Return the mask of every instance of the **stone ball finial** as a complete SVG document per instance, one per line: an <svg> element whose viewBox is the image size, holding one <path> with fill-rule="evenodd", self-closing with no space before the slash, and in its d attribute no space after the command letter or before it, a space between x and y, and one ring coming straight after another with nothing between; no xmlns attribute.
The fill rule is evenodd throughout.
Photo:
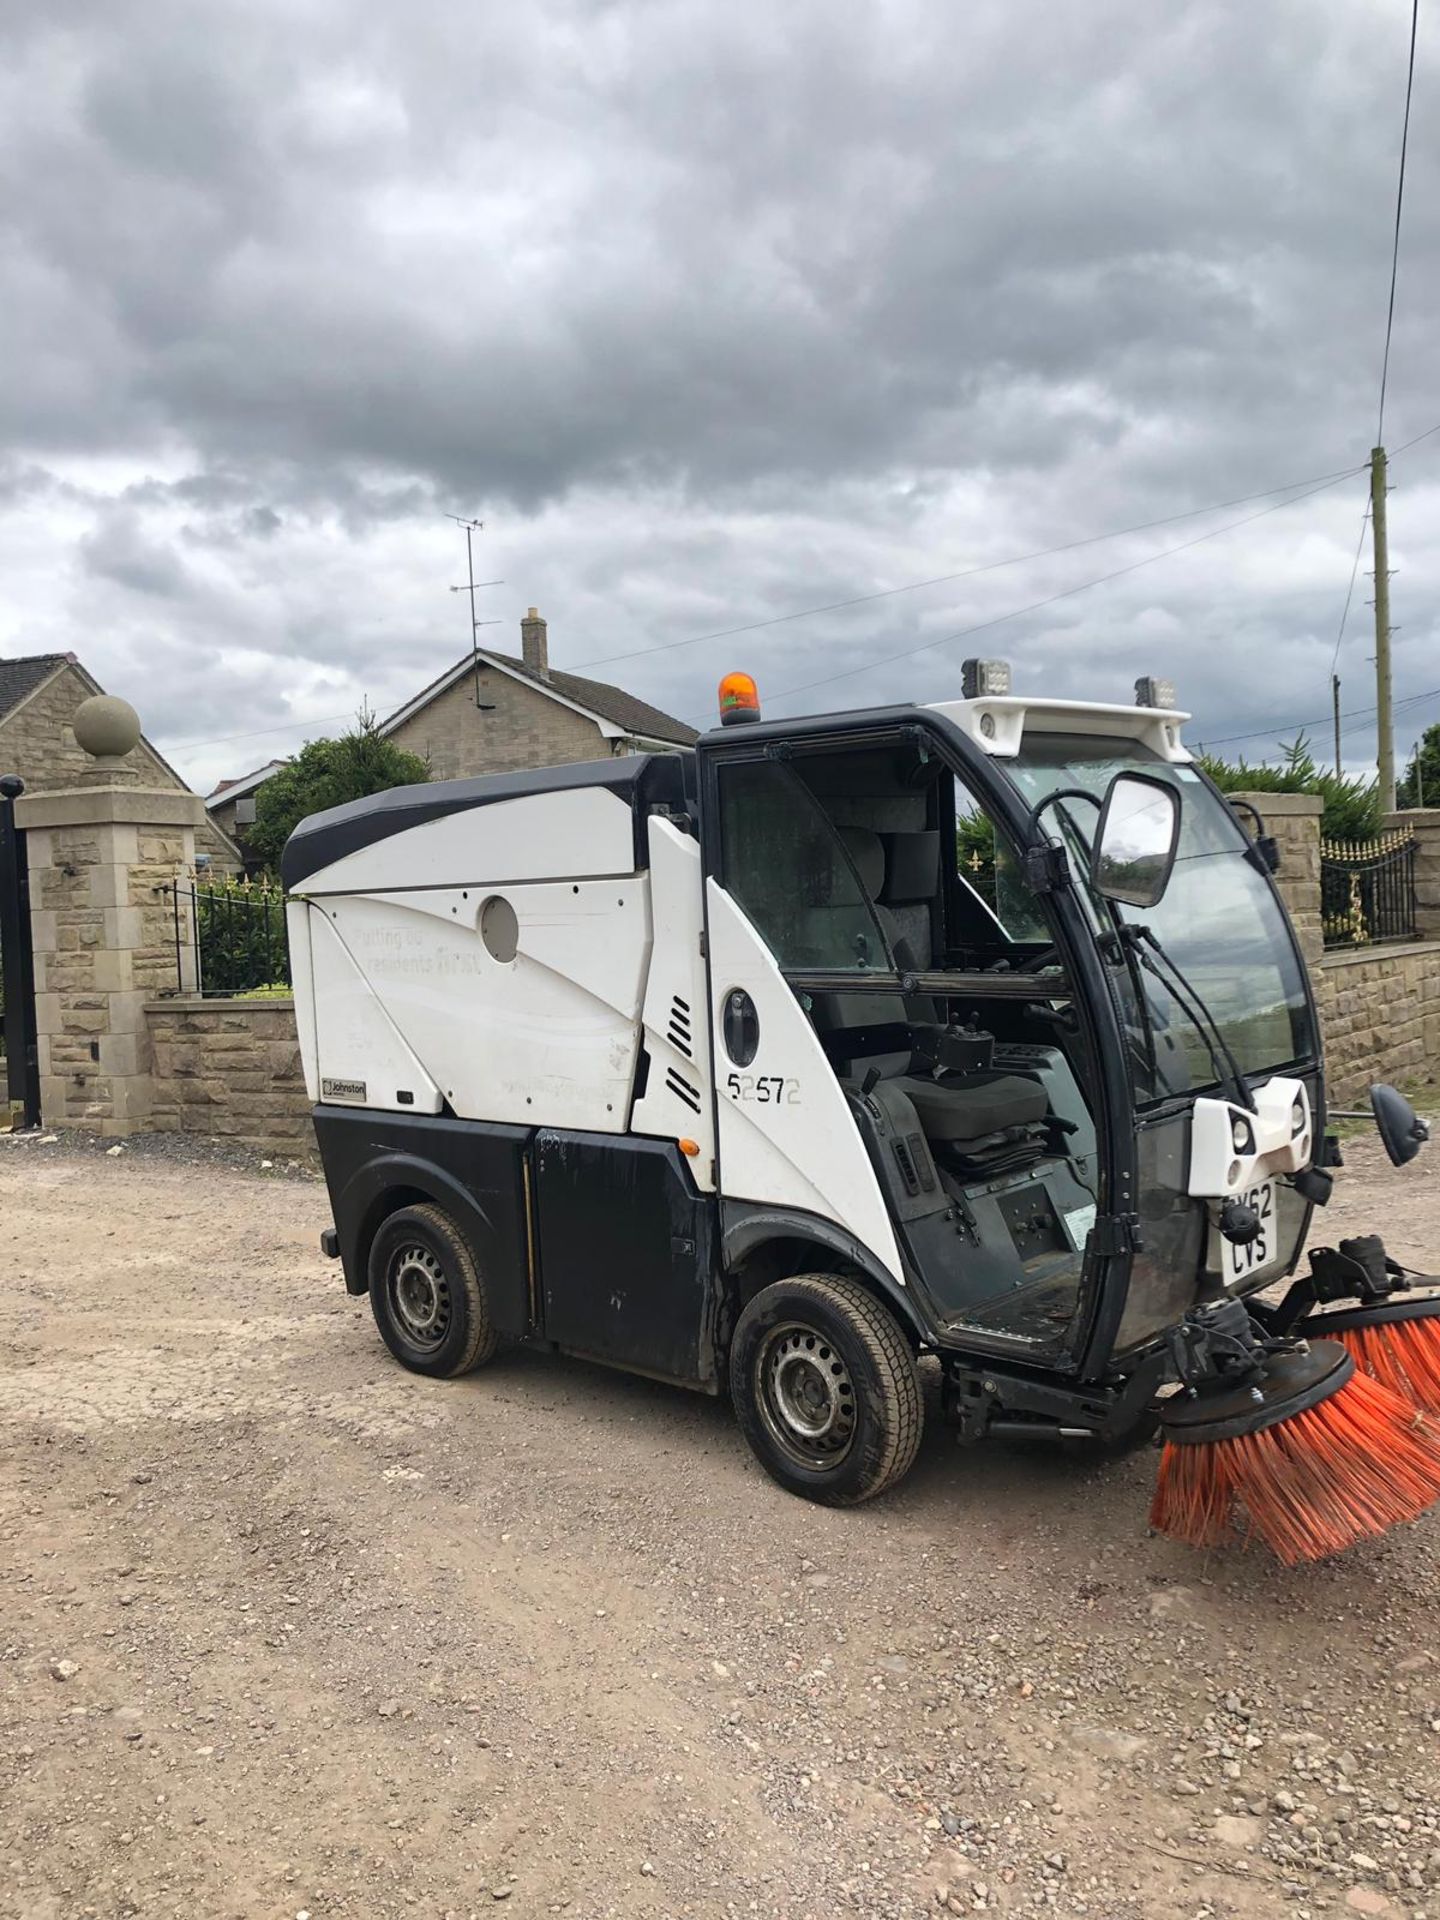
<svg viewBox="0 0 1440 1920"><path fill-rule="evenodd" d="M88 698L75 710L72 725L77 742L86 753L97 759L123 757L134 749L141 737L141 724L135 709L119 696L100 694Z"/></svg>

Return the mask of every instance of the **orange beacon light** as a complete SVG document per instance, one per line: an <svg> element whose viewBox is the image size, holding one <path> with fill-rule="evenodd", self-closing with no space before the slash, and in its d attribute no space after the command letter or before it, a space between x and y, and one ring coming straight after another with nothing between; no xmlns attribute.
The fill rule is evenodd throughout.
<svg viewBox="0 0 1440 1920"><path fill-rule="evenodd" d="M725 726L759 721L761 717L760 701L755 680L748 673L732 672L725 675L720 682L718 694L720 721Z"/></svg>

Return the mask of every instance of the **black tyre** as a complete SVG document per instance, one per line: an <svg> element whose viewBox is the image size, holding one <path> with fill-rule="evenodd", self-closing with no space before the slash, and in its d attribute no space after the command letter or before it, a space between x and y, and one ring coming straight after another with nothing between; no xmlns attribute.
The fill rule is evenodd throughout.
<svg viewBox="0 0 1440 1920"><path fill-rule="evenodd" d="M454 1377L468 1372L493 1357L497 1344L474 1254L453 1220L439 1206L424 1204L401 1209L384 1220L371 1245L368 1265L370 1301L378 1329L394 1357L410 1370L432 1377Z"/></svg>
<svg viewBox="0 0 1440 1920"><path fill-rule="evenodd" d="M759 1293L741 1313L730 1349L732 1397L743 1433L765 1470L785 1489L823 1504L853 1505L874 1497L898 1481L913 1463L924 1423L921 1393L913 1352L894 1315L855 1281L841 1276L809 1275L775 1282Z"/></svg>

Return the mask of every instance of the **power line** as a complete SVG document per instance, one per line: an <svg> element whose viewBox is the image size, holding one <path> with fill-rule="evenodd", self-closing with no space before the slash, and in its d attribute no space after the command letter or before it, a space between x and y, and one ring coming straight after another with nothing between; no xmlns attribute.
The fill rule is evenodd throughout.
<svg viewBox="0 0 1440 1920"><path fill-rule="evenodd" d="M1356 469L1346 469L1332 474L1301 480L1142 523L925 580L917 581L840 601L810 607L747 624L579 663L572 672L727 637L732 637L832 611L838 611L931 586L948 583L1163 527L1177 522L1304 488L1318 489L1350 476ZM352 716L346 714L290 722L234 735L169 743L172 752L226 744L314 726L335 724Z"/></svg>
<svg viewBox="0 0 1440 1920"><path fill-rule="evenodd" d="M1430 692L1408 697L1394 704L1393 713L1399 713L1409 708L1419 705L1432 698L1436 697L1436 689ZM1342 738L1347 734L1360 730L1358 724L1342 728Z"/></svg>
<svg viewBox="0 0 1440 1920"><path fill-rule="evenodd" d="M1412 20L1397 190L1392 255L1392 267L1379 398L1379 420L1375 444L1383 446L1385 402L1398 273L1398 262L1409 128L1418 30L1419 0L1412 0Z"/></svg>
<svg viewBox="0 0 1440 1920"><path fill-rule="evenodd" d="M1399 455L1407 451L1421 441L1440 431L1440 421L1435 425L1403 444L1387 456L1392 460Z"/></svg>
<svg viewBox="0 0 1440 1920"><path fill-rule="evenodd" d="M990 621L934 641L912 651L917 653L982 630L987 627L1041 609L1059 599L1071 596L1192 546L1301 500L1365 469L1354 467L1306 480L1299 480L1273 488L1188 510L1149 522L1111 531L952 573L830 603L825 603L766 619L629 652L582 662L570 671L641 657L647 654L700 644L713 639L734 637L828 612L839 611L935 585L946 584L1037 560L1056 556L1110 540L1128 537L1255 500L1269 499L1278 493L1293 493L1295 497L1223 527L1212 529L1198 538L1161 551L1127 567L1002 616L996 621ZM273 727L252 730L238 734L166 743L170 751L198 749L338 723L353 716L348 713L280 723ZM1394 458L1440 431L1440 421L1401 445L1390 458ZM821 680L771 696L781 698L828 683ZM1356 575L1354 571L1341 625L1342 636ZM1260 734L1232 737L1237 739L1261 737L1266 730ZM867 670L863 667L849 670L850 675ZM833 675L829 677L842 678L849 675ZM698 718L710 719L709 713ZM1361 541L1363 549L1363 520Z"/></svg>
<svg viewBox="0 0 1440 1920"><path fill-rule="evenodd" d="M234 735L207 739L169 742L169 751L175 751L212 746L265 737L282 732L301 730L305 728L339 723L343 720L354 718L354 708L344 714L293 721Z"/></svg>
<svg viewBox="0 0 1440 1920"><path fill-rule="evenodd" d="M1369 518L1369 503L1368 498L1362 512L1360 532L1332 658L1330 674L1333 679L1353 596Z"/></svg>
<svg viewBox="0 0 1440 1920"><path fill-rule="evenodd" d="M1307 491L1206 532L1099 576L989 619L816 680L778 691L767 698L785 699L951 643L1043 609L1058 602L1107 583L1274 513L1316 494L1363 469L1354 467L1310 486Z"/></svg>
<svg viewBox="0 0 1440 1920"><path fill-rule="evenodd" d="M1332 716L1326 715L1315 718L1282 722L1239 735L1203 739L1203 748L1207 752L1213 747L1236 744L1259 738L1275 738L1284 733L1303 730L1329 723ZM1407 697L1396 704L1396 711L1433 699L1440 698L1440 687ZM1342 719L1364 719L1378 713L1378 706L1342 712ZM1355 731L1353 727L1341 731Z"/></svg>
<svg viewBox="0 0 1440 1920"><path fill-rule="evenodd" d="M790 622L873 603L886 598L954 582L1168 526L1181 521L1304 488L1317 488L1347 477L1359 469L1349 468L1324 476L1316 476L1146 522L941 575L827 603L815 605L740 625L579 662L571 671L581 672L596 667L755 632Z"/></svg>

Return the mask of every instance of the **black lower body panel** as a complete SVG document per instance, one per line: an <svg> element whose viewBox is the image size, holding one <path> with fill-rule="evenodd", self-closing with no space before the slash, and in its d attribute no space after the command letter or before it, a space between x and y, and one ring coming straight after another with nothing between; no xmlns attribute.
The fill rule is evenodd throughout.
<svg viewBox="0 0 1440 1920"><path fill-rule="evenodd" d="M565 1349L710 1390L717 1386L715 1202L695 1189L686 1160L672 1141L543 1130L535 1136L534 1159L544 1337Z"/></svg>
<svg viewBox="0 0 1440 1920"><path fill-rule="evenodd" d="M378 1225L398 1205L429 1200L454 1218L474 1249L494 1324L504 1335L531 1337L590 1357L713 1391L719 1382L716 1201L696 1191L687 1162L673 1142L635 1137L552 1131L468 1120L320 1106L314 1116L348 1290L366 1292L368 1248Z"/></svg>
<svg viewBox="0 0 1440 1920"><path fill-rule="evenodd" d="M439 1205L460 1224L475 1252L495 1326L507 1336L529 1332L534 1321L525 1192L525 1163L533 1131L528 1128L444 1117L394 1114L324 1105L313 1110L317 1141L326 1177L348 1291L359 1294L367 1290L366 1257L375 1228L402 1196Z"/></svg>

